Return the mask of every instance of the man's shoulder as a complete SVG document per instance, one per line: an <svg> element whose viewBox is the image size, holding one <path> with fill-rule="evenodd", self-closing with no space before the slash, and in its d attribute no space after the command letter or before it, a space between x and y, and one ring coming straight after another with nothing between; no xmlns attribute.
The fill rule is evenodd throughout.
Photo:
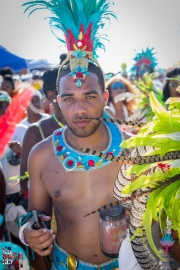
<svg viewBox="0 0 180 270"><path fill-rule="evenodd" d="M41 122L43 120L51 117L52 116L46 113L41 113L41 117L42 116L40 120Z"/></svg>
<svg viewBox="0 0 180 270"><path fill-rule="evenodd" d="M47 153L46 154L51 150L53 149L52 146L52 135L43 140L39 142L33 147L31 151L31 155L41 155L43 158L43 154Z"/></svg>
<svg viewBox="0 0 180 270"><path fill-rule="evenodd" d="M41 123L38 122L34 122L36 123L32 123L27 129L27 134L30 133L37 133L35 134L39 133L39 130L38 125Z"/></svg>
<svg viewBox="0 0 180 270"><path fill-rule="evenodd" d="M24 139L24 147L27 147L29 149L30 146L30 149L36 144L40 142L42 139L42 137L39 130L38 126L34 124L30 125L32 126L27 127L27 128Z"/></svg>
<svg viewBox="0 0 180 270"><path fill-rule="evenodd" d="M48 129L48 128L50 124L50 118L46 118L44 119L41 121L41 120L37 122L32 123L28 128L27 132L30 133L34 133L39 134L40 132L40 128L42 128L44 132L44 129Z"/></svg>

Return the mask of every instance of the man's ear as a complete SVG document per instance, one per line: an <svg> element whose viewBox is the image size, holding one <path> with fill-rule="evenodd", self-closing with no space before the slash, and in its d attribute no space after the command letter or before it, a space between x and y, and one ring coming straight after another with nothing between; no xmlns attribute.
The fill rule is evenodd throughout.
<svg viewBox="0 0 180 270"><path fill-rule="evenodd" d="M104 107L107 106L109 98L109 94L108 90L105 89L103 93L104 105Z"/></svg>
<svg viewBox="0 0 180 270"><path fill-rule="evenodd" d="M58 103L60 103L61 97L60 99L60 95L58 95L57 98Z"/></svg>

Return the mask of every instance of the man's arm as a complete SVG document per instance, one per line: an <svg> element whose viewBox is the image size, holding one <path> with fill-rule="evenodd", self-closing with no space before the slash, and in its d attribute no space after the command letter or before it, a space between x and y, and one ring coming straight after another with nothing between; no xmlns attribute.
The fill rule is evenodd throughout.
<svg viewBox="0 0 180 270"><path fill-rule="evenodd" d="M0 213L3 217L4 216L5 206L5 180L4 175L0 167ZM4 227L4 221L1 225L0 223L0 241L3 237Z"/></svg>
<svg viewBox="0 0 180 270"><path fill-rule="evenodd" d="M31 150L37 143L41 141L41 137L38 129L37 126L30 126L27 130L25 135L24 138L22 146L21 158L20 171L20 176L24 176L26 171L27 171L27 167L28 157ZM21 189L22 191L27 190L27 180L29 179L24 179L26 180L21 180L20 185L21 185Z"/></svg>
<svg viewBox="0 0 180 270"><path fill-rule="evenodd" d="M43 142L35 146L32 150L29 156L28 165L28 169L30 182L29 197L29 201L28 210L30 211L35 210L39 210L43 212L46 216L51 216L52 210L52 203L51 198L49 194L44 185L43 180L41 177L41 169L43 166L43 156L46 150L47 141L43 141ZM30 247L41 256L45 256L51 253L52 249L52 244L54 240L55 236L52 230L43 229L37 230L33 230L30 224L24 229L25 240ZM51 219L47 217L43 219L45 220Z"/></svg>
<svg viewBox="0 0 180 270"><path fill-rule="evenodd" d="M43 155L46 155L46 146L49 142L46 140L37 145L33 147L32 151L30 153L28 161L28 169L30 182L29 197L29 201L28 210L31 211L35 209L43 212L47 215L51 215L52 209L52 203L51 198L45 186L42 178L41 177L41 171L43 167Z"/></svg>

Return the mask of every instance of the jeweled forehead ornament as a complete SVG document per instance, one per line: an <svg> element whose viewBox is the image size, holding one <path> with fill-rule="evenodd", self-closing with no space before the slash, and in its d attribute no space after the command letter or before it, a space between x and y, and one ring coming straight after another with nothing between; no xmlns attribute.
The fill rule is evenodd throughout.
<svg viewBox="0 0 180 270"><path fill-rule="evenodd" d="M71 30L67 30L72 44L68 43L67 44L68 51L67 56L65 60L61 65L58 72L57 82L58 84L61 68L69 61L71 73L70 71L69 75L73 77L73 81L74 81L77 87L81 87L84 82L85 84L85 78L90 75L90 72L88 72L88 68L89 60L90 60L95 64L102 70L101 66L100 65L96 59L94 59L93 54L93 42L90 37L92 29L92 23L90 23L87 29L86 33L84 33L84 26L85 25L81 24L80 29L80 33L79 33L77 41L75 41L75 38ZM67 38L66 36L66 40L68 40Z"/></svg>
<svg viewBox="0 0 180 270"><path fill-rule="evenodd" d="M92 23L89 25L86 33L84 33L84 27L82 24L81 26L79 35L77 40L75 43L75 39L71 31L69 31L69 35L71 36L71 40L73 40L73 49L75 50L70 50L72 49L71 47L69 52L68 50L68 56L66 60L62 64L59 69L58 76L60 73L60 71L64 64L68 62L68 60L70 64L70 68L71 72L68 74L73 77L73 80L78 88L79 87L85 82L86 75L87 76L91 75L88 71L89 58L92 62L93 62L101 69L102 69L97 61L93 58L92 53L92 42L90 39L90 35L92 26Z"/></svg>
<svg viewBox="0 0 180 270"><path fill-rule="evenodd" d="M85 39L84 41L84 31L83 26L78 37L76 44L73 44L74 51L70 52L70 66L71 72L69 75L73 77L73 80L79 88L85 81L85 77L89 75L90 74L88 71L88 58L92 57L92 52L90 51L86 51L86 49L88 46L86 43Z"/></svg>

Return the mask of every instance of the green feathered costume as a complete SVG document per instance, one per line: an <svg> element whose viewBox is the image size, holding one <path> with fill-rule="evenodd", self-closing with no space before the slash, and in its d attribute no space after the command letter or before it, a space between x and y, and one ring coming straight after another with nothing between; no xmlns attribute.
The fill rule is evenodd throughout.
<svg viewBox="0 0 180 270"><path fill-rule="evenodd" d="M145 212L142 220L142 224L145 228L149 244L156 255L160 257L160 255L153 241L151 233L151 226L153 219L160 222L162 234L163 232L163 220L165 220L164 215L168 216L172 223L171 229L177 231L180 240L180 159L176 160L170 160L159 162L153 164L133 165L126 171L126 175L136 174L137 178L135 181L128 185L123 189L123 194L129 194L133 192L147 187L151 189L148 199ZM150 101L152 109L155 115L153 121L144 126L136 136L122 142L121 146L124 148L138 147L143 146L149 146L149 150L145 154L146 156L151 155L159 154L162 156L167 153L180 150L180 99L176 98L170 98L167 102L169 105L169 111L164 108L151 91L150 96ZM154 171L148 175L147 174L148 170Z"/></svg>

